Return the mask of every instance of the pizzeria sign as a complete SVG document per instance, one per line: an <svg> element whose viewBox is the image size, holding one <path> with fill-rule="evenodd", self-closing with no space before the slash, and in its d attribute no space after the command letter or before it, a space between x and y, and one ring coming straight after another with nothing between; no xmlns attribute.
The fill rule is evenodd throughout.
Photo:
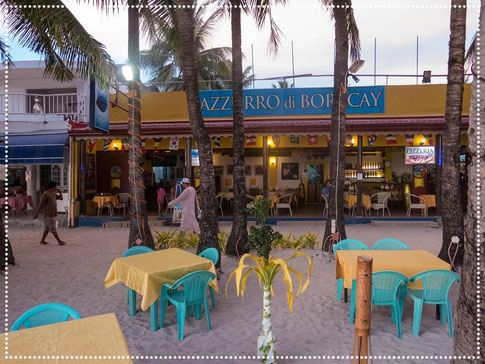
<svg viewBox="0 0 485 364"><path fill-rule="evenodd" d="M435 164L435 146L418 146L416 147L406 147L405 152L405 164Z"/></svg>

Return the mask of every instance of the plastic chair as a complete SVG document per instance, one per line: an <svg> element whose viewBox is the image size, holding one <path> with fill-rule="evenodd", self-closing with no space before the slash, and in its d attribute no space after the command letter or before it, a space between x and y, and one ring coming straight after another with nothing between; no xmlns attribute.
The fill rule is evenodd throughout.
<svg viewBox="0 0 485 364"><path fill-rule="evenodd" d="M372 304L382 306L387 305L391 306L391 314L392 322L396 324L398 337L401 338L401 324L402 316L407 290L407 284L409 279L401 273L392 271L380 271L372 274ZM356 298L356 281L354 278L352 285L350 311L350 323L353 323L355 318Z"/></svg>
<svg viewBox="0 0 485 364"><path fill-rule="evenodd" d="M370 197L371 201L376 195L377 197L377 202L371 203L371 209L377 210L377 214L381 208L383 211L383 215L382 215L384 218L385 211L386 209L390 217L391 216L390 209L389 211L388 205L388 201L391 196L391 193L387 192L379 192L374 194Z"/></svg>
<svg viewBox="0 0 485 364"><path fill-rule="evenodd" d="M427 216L427 210L425 200L424 198L414 194L406 193L406 199L408 203L408 209L406 215L410 216L412 208L413 209L417 209L421 210L422 217L423 216ZM413 203L411 199L411 197L418 199L419 203Z"/></svg>
<svg viewBox="0 0 485 364"><path fill-rule="evenodd" d="M71 316L73 320L81 318L80 314L72 308L63 304L57 303L46 303L34 307L22 314L14 323L10 331L17 331L23 326L26 328L30 328L62 322L68 321Z"/></svg>
<svg viewBox="0 0 485 364"><path fill-rule="evenodd" d="M427 304L440 305L440 313L441 321L444 325L448 320L449 336L453 338L453 329L452 310L450 301L448 295L450 287L455 281L460 283L460 276L454 272L446 270L430 270L418 274L412 277L409 282L412 282L421 279L423 286L423 290L409 289L408 294L414 301L413 333L414 337L419 335L419 331L423 305L425 303Z"/></svg>
<svg viewBox="0 0 485 364"><path fill-rule="evenodd" d="M130 194L128 193L120 193L115 196L118 197L119 202L118 205L114 206L114 209L119 210L123 209L123 213L125 216L126 212L126 209L128 206Z"/></svg>
<svg viewBox="0 0 485 364"><path fill-rule="evenodd" d="M292 202L294 193L292 192L279 197L277 203L275 204L275 208L277 212L278 215L279 213L279 209L289 209L290 215L291 217L292 215L291 202Z"/></svg>
<svg viewBox="0 0 485 364"><path fill-rule="evenodd" d="M113 211L114 206L112 202L110 201L106 201L102 206L98 207L98 217L101 214L103 209L106 208L108 209L108 212L109 216L113 216L114 214L114 209Z"/></svg>
<svg viewBox="0 0 485 364"><path fill-rule="evenodd" d="M161 304L160 325L163 329L166 308L168 301L176 306L177 316L178 336L179 340L183 340L184 336L185 313L187 308L194 310L197 320L201 319L201 305L203 303L209 331L211 330L211 326L207 300L205 293L208 285L216 276L212 273L207 271L195 271L181 278L171 285L165 283L162 287L161 298ZM184 290L177 290L178 286L183 286Z"/></svg>
<svg viewBox="0 0 485 364"><path fill-rule="evenodd" d="M372 250L410 250L408 246L400 240L392 238L383 238L378 241L373 245Z"/></svg>
<svg viewBox="0 0 485 364"><path fill-rule="evenodd" d="M321 193L321 198L324 202L324 206L323 213L324 216L327 216L328 212L328 199L322 194Z"/></svg>
<svg viewBox="0 0 485 364"><path fill-rule="evenodd" d="M214 248L207 248L199 254L199 256L204 257L212 261L214 265L216 265L219 259L219 252ZM210 286L209 285L209 289L213 308L214 310L216 306L215 295L214 289Z"/></svg>
<svg viewBox="0 0 485 364"><path fill-rule="evenodd" d="M131 248L130 248L123 253L122 257L126 257L131 256L147 253L154 252L154 250L148 247L144 246L135 246ZM129 312L130 316L134 316L136 313L136 293L133 289L129 288L128 289L128 301L130 313Z"/></svg>
<svg viewBox="0 0 485 364"><path fill-rule="evenodd" d="M356 239L344 239L338 243L333 246L333 254L335 255L338 250L369 250L369 247L364 243ZM343 278L339 278L341 279L337 279L337 301L342 301L342 294L344 287L344 282Z"/></svg>

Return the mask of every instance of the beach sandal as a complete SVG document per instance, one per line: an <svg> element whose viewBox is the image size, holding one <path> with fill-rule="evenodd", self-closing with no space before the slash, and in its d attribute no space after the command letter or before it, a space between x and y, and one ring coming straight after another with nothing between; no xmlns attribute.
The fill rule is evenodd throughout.
<svg viewBox="0 0 485 364"><path fill-rule="evenodd" d="M45 241L41 241L40 244L45 245L49 244L49 243Z"/></svg>
<svg viewBox="0 0 485 364"><path fill-rule="evenodd" d="M58 241L58 244L62 246L66 244L64 241Z"/></svg>

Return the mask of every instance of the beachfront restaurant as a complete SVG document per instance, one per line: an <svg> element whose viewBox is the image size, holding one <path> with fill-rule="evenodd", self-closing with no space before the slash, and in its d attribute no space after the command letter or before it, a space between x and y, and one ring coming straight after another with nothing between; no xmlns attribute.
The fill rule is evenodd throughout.
<svg viewBox="0 0 485 364"><path fill-rule="evenodd" d="M346 206L348 215L401 216L417 217L439 215L439 197L441 174L441 139L444 128L446 85L349 87L348 98L345 174L346 184ZM248 200L267 192L273 204L273 213L282 217L299 216L324 218L325 212L325 199L321 193L330 171L329 143L331 122L332 88L297 88L293 89L249 89L244 91L246 180ZM69 131L71 150L71 176L70 199L75 201L71 208L73 217L106 214L123 215L127 211L116 206L129 190L128 169L128 146L127 99L113 93L110 97L109 118L109 131L93 128ZM191 134L184 92L143 92L142 97L142 129L144 160L144 180L148 213L157 216L157 188L165 188L167 201L171 199L174 192L173 186L183 177L191 178L196 188L200 184L197 146ZM231 215L232 187L232 123L231 90L200 91L201 105L206 127L212 139L216 184L221 215ZM470 97L470 85L466 84L464 93L461 142L462 148L462 171L466 180L466 134ZM114 208L99 211L99 207L110 201ZM358 193L364 210L356 211ZM362 181L362 193L358 187L358 180Z"/></svg>

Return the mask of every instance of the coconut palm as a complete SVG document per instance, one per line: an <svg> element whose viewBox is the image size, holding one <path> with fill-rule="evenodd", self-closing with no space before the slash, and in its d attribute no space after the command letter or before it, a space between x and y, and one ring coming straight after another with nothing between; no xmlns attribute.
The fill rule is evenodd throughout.
<svg viewBox="0 0 485 364"><path fill-rule="evenodd" d="M113 63L104 46L93 38L84 28L68 8L59 0L30 1L18 0L0 0L0 6L5 13L4 21L9 33L9 37L13 38L23 47L42 55L45 61L45 74L51 76L57 81L68 81L73 79L75 71L85 79L95 79L104 84L109 84L112 77L112 69ZM4 40L0 37L0 53L3 59L5 56L6 48ZM26 5L40 5L37 9Z"/></svg>
<svg viewBox="0 0 485 364"><path fill-rule="evenodd" d="M485 217L483 201L478 198L483 190L483 175L480 171L480 165L485 165L485 155L482 150L485 143L485 133L478 133L483 107L485 103L485 94L479 91L485 87L485 81L483 56L477 56L474 60L474 64L471 69L473 74L472 93L470 99L470 106L468 134L468 151L470 155L470 161L468 165L468 206L465 221L465 228L463 244L464 255L463 260L462 277L458 301L456 306L454 338L454 351L455 359L451 360L452 364L479 362L479 358L485 357L485 346L484 335L478 336L476 335L485 331L484 320L477 321L478 313L482 318L484 313L483 300L485 293L485 286L482 282L477 290L477 284L480 280L480 269L483 277L483 269L485 262ZM485 0L482 0L478 27L479 31L478 39L485 39ZM472 353L477 356L477 360L465 359L460 360L455 358L465 354ZM476 348L472 352L469 348Z"/></svg>
<svg viewBox="0 0 485 364"><path fill-rule="evenodd" d="M149 74L151 78L149 82L164 91L180 91L184 89L184 84L182 79L181 62L180 34L177 20L173 19L170 23L161 24L158 28L159 33L154 43L149 50L141 52L141 65ZM197 58L199 85L199 89L224 89L224 80L230 79L231 73L231 66L229 58L231 54L231 47L220 47L207 49L206 45L214 31L218 20L221 14L221 9L218 9L206 19L204 19L206 7L200 7L194 12L195 34L195 54Z"/></svg>
<svg viewBox="0 0 485 364"><path fill-rule="evenodd" d="M324 237L324 242L332 232L332 221L335 221L336 232L339 232L342 239L346 238L344 219L344 194L345 152L346 122L347 94L348 61L349 55L349 42L350 44L350 57L353 62L360 57L360 48L359 31L353 13L351 0L322 0L322 3L331 10L331 16L335 22L335 55L333 99L330 144L330 179L331 183L330 192L328 215Z"/></svg>
<svg viewBox="0 0 485 364"><path fill-rule="evenodd" d="M443 224L442 246L439 255L441 259L449 261L448 250L452 236L458 236L462 242L464 225L460 183L460 149L461 121L463 94L465 53L466 31L466 0L452 0L450 23L450 33L447 90L445 112L445 128L442 140L443 149L442 156L442 175L447 177L441 179L440 208ZM461 249L456 261L461 261L463 256Z"/></svg>
<svg viewBox="0 0 485 364"><path fill-rule="evenodd" d="M291 87L286 79L282 79L284 80L278 80L277 83L272 85L272 88L291 88L289 87L293 88L294 86L294 84L291 85Z"/></svg>
<svg viewBox="0 0 485 364"><path fill-rule="evenodd" d="M234 194L233 213L233 223L231 231L226 247L226 254L233 255L246 251L247 234L246 197L246 184L244 154L244 126L243 103L243 75L241 41L241 8L253 16L259 29L264 27L268 20L270 24L270 35L268 45L268 52L276 54L280 41L281 33L272 16L271 8L272 4L285 4L287 0L219 0L219 5L225 6L231 17L231 28L233 59L232 65L233 113L233 190Z"/></svg>

